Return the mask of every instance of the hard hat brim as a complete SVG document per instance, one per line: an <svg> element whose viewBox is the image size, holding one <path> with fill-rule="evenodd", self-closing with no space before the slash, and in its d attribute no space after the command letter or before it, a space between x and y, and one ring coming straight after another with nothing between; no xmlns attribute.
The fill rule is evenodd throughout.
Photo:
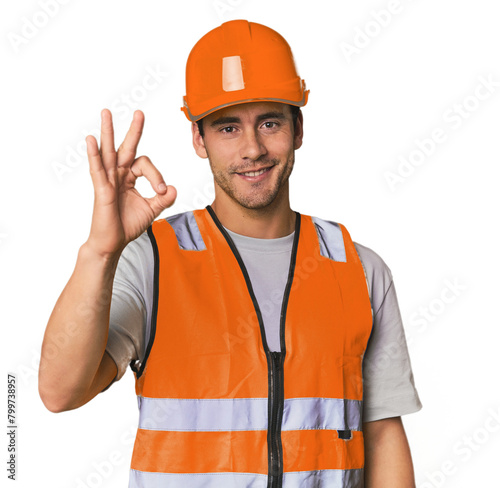
<svg viewBox="0 0 500 488"><path fill-rule="evenodd" d="M308 99L309 90L304 90L302 99L298 101L294 100L271 97L256 97L224 103L209 109L200 114L191 114L184 97L184 106L180 108L185 114L188 119L192 122L196 122L210 114L226 107L253 102L276 102L301 107L306 106Z"/></svg>

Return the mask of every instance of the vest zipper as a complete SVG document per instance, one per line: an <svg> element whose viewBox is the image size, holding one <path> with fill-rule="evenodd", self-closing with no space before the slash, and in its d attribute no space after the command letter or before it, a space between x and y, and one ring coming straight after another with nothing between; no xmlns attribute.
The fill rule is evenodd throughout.
<svg viewBox="0 0 500 488"><path fill-rule="evenodd" d="M301 218L300 213L296 212L295 233L287 282L284 293L280 321L280 340L281 352L270 351L268 346L261 312L251 284L249 276L243 261L233 241L220 222L211 206L207 204L206 209L225 239L236 258L242 272L255 309L259 324L263 346L266 354L268 365L269 396L268 415L269 419L268 432L268 488L281 488L283 475L283 458L281 438L281 430L284 402L284 384L283 365L286 352L285 337L285 331L286 311L293 280L300 229Z"/></svg>
<svg viewBox="0 0 500 488"><path fill-rule="evenodd" d="M271 488L280 487L282 484L282 456L281 433L281 426L284 402L284 393L282 359L282 354L279 352L270 352L271 362L271 372L270 376L271 382L270 388L271 392L270 410L271 410L269 430L270 432L270 454L269 485Z"/></svg>

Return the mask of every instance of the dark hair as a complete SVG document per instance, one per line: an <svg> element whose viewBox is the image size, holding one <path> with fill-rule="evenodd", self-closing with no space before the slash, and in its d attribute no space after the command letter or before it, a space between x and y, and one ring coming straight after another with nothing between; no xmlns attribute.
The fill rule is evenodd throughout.
<svg viewBox="0 0 500 488"><path fill-rule="evenodd" d="M291 109L293 125L293 126L295 130L296 123L300 109L300 107L299 106L289 105ZM198 127L199 132L202 137L204 137L203 118L196 122Z"/></svg>

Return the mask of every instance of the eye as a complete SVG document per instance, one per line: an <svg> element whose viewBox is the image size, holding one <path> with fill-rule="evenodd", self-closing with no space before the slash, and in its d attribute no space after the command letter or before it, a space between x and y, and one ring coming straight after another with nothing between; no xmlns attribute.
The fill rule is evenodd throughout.
<svg viewBox="0 0 500 488"><path fill-rule="evenodd" d="M266 121L265 123L264 121L263 127L267 129L271 129L275 128L279 126L279 123L275 121Z"/></svg>
<svg viewBox="0 0 500 488"><path fill-rule="evenodd" d="M236 130L234 126L226 126L219 129L220 132L230 134L234 132Z"/></svg>

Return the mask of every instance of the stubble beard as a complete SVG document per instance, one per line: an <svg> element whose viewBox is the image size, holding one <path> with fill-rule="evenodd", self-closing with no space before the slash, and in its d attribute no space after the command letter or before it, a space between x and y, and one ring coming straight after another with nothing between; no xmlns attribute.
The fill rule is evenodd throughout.
<svg viewBox="0 0 500 488"><path fill-rule="evenodd" d="M294 154L292 153L285 165L276 159L261 161L266 165L272 162L273 166L272 172L279 171L279 173L272 188L263 191L262 187L268 183L264 182L257 182L255 183L245 182L252 190L244 194L237 191L232 181L237 178L231 170L225 171L214 171L212 163L209 158L215 183L232 199L244 208L251 210L257 210L266 208L274 202L281 190L288 180L292 172L294 164ZM245 168L238 168L239 172L245 171Z"/></svg>

